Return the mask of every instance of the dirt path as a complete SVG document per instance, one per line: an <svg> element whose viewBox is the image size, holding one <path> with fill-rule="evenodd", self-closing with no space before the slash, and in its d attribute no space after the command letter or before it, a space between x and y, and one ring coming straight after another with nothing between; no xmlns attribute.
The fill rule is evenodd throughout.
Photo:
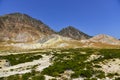
<svg viewBox="0 0 120 80"><path fill-rule="evenodd" d="M8 67L1 69L0 70L0 77L4 77L17 74L22 74L30 72L32 67L35 65L38 65L37 69L38 71L42 71L42 70L52 64L50 63L49 59L53 56L49 56L43 55L43 58L38 60L35 60L31 62L28 62L20 64L13 66Z"/></svg>

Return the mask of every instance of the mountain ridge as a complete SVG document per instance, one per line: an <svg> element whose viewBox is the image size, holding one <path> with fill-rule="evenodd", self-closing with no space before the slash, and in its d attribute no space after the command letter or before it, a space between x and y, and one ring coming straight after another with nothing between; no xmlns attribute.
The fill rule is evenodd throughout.
<svg viewBox="0 0 120 80"><path fill-rule="evenodd" d="M2 41L6 40L5 41L22 42L33 41L45 35L48 35L56 33L52 30L52 29L47 26L42 22L31 17L25 14L17 13L10 13L12 14L7 14L3 16L0 16L0 40Z"/></svg>
<svg viewBox="0 0 120 80"><path fill-rule="evenodd" d="M120 48L120 41L117 39L113 37L106 35L101 35L93 36L93 37L79 30L72 26L67 26L69 27L64 28L58 32L57 32L53 30L48 26L41 21L39 20L37 20L31 17L26 14L16 13L11 13L13 14L9 14L2 16L0 16L0 43L5 42L5 44L1 44L0 47L6 46L11 47L11 46L15 48L17 47L22 48L28 49L45 48L72 48L89 47L95 47L93 48L99 47L99 48L107 46L109 49L109 46Z"/></svg>

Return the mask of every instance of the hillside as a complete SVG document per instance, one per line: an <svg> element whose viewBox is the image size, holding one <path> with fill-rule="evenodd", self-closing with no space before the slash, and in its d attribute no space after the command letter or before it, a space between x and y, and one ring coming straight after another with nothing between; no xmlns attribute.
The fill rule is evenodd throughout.
<svg viewBox="0 0 120 80"><path fill-rule="evenodd" d="M6 49L10 49L8 50L15 49L31 49L56 48L77 48L86 47L103 48L120 48L120 41L116 39L113 37L107 35L103 35L103 34L92 37L85 33L71 26L64 28L59 32L57 32L53 30L45 24L39 20L33 18L25 14L17 13L11 13L13 14L8 14L1 16L0 17L0 48L1 50Z"/></svg>
<svg viewBox="0 0 120 80"><path fill-rule="evenodd" d="M73 39L79 40L84 39L88 39L92 36L90 36L84 33L73 27L72 26L68 26L68 27L62 29L59 33L61 35L65 37L69 37Z"/></svg>
<svg viewBox="0 0 120 80"><path fill-rule="evenodd" d="M84 47L89 47L102 48L120 48L120 41L117 39L111 36L103 34L98 34L100 35L97 35L87 40L81 40L81 41L84 45Z"/></svg>
<svg viewBox="0 0 120 80"><path fill-rule="evenodd" d="M99 34L101 35L94 36L94 37L88 40L95 42L99 42L109 44L116 45L120 44L120 41L117 39L111 36L103 34Z"/></svg>
<svg viewBox="0 0 120 80"><path fill-rule="evenodd" d="M53 34L55 32L52 30L46 25L42 22L31 17L25 14L17 13L11 13L13 14L9 14L2 16L0 16L0 41L19 42L26 42L33 41L45 35Z"/></svg>

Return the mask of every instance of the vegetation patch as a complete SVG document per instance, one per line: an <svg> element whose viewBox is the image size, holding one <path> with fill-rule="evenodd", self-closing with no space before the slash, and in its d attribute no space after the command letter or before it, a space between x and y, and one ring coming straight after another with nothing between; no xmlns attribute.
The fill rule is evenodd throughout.
<svg viewBox="0 0 120 80"><path fill-rule="evenodd" d="M7 77L4 77L0 78L0 80L45 80L44 74L43 76L41 73L34 70L31 71L31 72L23 74L18 74Z"/></svg>
<svg viewBox="0 0 120 80"><path fill-rule="evenodd" d="M12 66L15 65L22 63L28 62L42 58L42 57L39 53L39 55L34 54L36 53L32 54L27 54L29 53L25 54L19 54L13 55L13 54L5 56L0 56L0 59L5 59L9 61Z"/></svg>
<svg viewBox="0 0 120 80"><path fill-rule="evenodd" d="M72 80L76 78L83 78L85 80L92 80L103 79L103 80L107 77L114 80L119 80L119 78L120 74L116 73L107 73L102 70L102 65L98 63L105 63L105 61L113 60L113 62L120 58L120 50L118 49L99 49L81 48L77 48L75 49L52 49L47 52L43 52L43 54L49 55L53 55L54 56L50 59L52 63L53 64L43 70L41 71L43 72L38 72L34 70L33 69L31 73L21 74L23 75L17 75L7 77L6 79L4 78L1 80L10 80L10 78L11 77L12 80L17 80L13 78L16 78L22 80L45 80L44 74L52 77L54 78L50 80L57 80L58 78L62 80ZM5 56L0 57L0 58L9 60L11 64L11 65L15 65L21 63L32 61L37 59L42 58L41 53L32 54L21 54ZM91 56L92 55L98 55L100 56L89 61L87 61ZM71 71L74 73L68 73L69 75L67 77L63 78L63 75L68 75L64 72L66 71ZM34 66L37 67L37 66L38 65ZM20 77L21 76L23 77Z"/></svg>
<svg viewBox="0 0 120 80"><path fill-rule="evenodd" d="M71 79L76 78L82 77L86 79L95 80L96 78L103 79L106 77L106 73L101 70L97 70L94 68L102 68L102 66L96 63L103 62L105 60L111 59L120 58L120 50L116 49L97 49L81 48L83 49L79 48L81 49L65 49L58 52L60 53L54 52L53 55L54 55L51 60L53 63L53 65L49 66L50 67L44 69L42 72L43 74L47 74L47 75L55 77L60 77L62 73L63 74L65 70L71 70L75 73L71 74ZM92 55L101 55L101 56L93 60L92 60L89 62L85 61ZM81 52L85 52L86 54L81 53ZM112 79L114 76L116 75L112 76Z"/></svg>

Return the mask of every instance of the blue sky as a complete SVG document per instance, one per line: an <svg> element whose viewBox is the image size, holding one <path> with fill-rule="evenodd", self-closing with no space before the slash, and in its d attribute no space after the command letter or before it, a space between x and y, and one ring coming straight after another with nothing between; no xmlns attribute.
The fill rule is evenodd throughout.
<svg viewBox="0 0 120 80"><path fill-rule="evenodd" d="M93 36L99 34L107 34L113 36L117 38L120 38L120 0L0 0L0 15L2 15L10 13L19 12L27 14L33 17L34 18L38 18L36 19L40 20L49 26L53 29L57 31L58 31L65 27L70 25L88 34Z"/></svg>

